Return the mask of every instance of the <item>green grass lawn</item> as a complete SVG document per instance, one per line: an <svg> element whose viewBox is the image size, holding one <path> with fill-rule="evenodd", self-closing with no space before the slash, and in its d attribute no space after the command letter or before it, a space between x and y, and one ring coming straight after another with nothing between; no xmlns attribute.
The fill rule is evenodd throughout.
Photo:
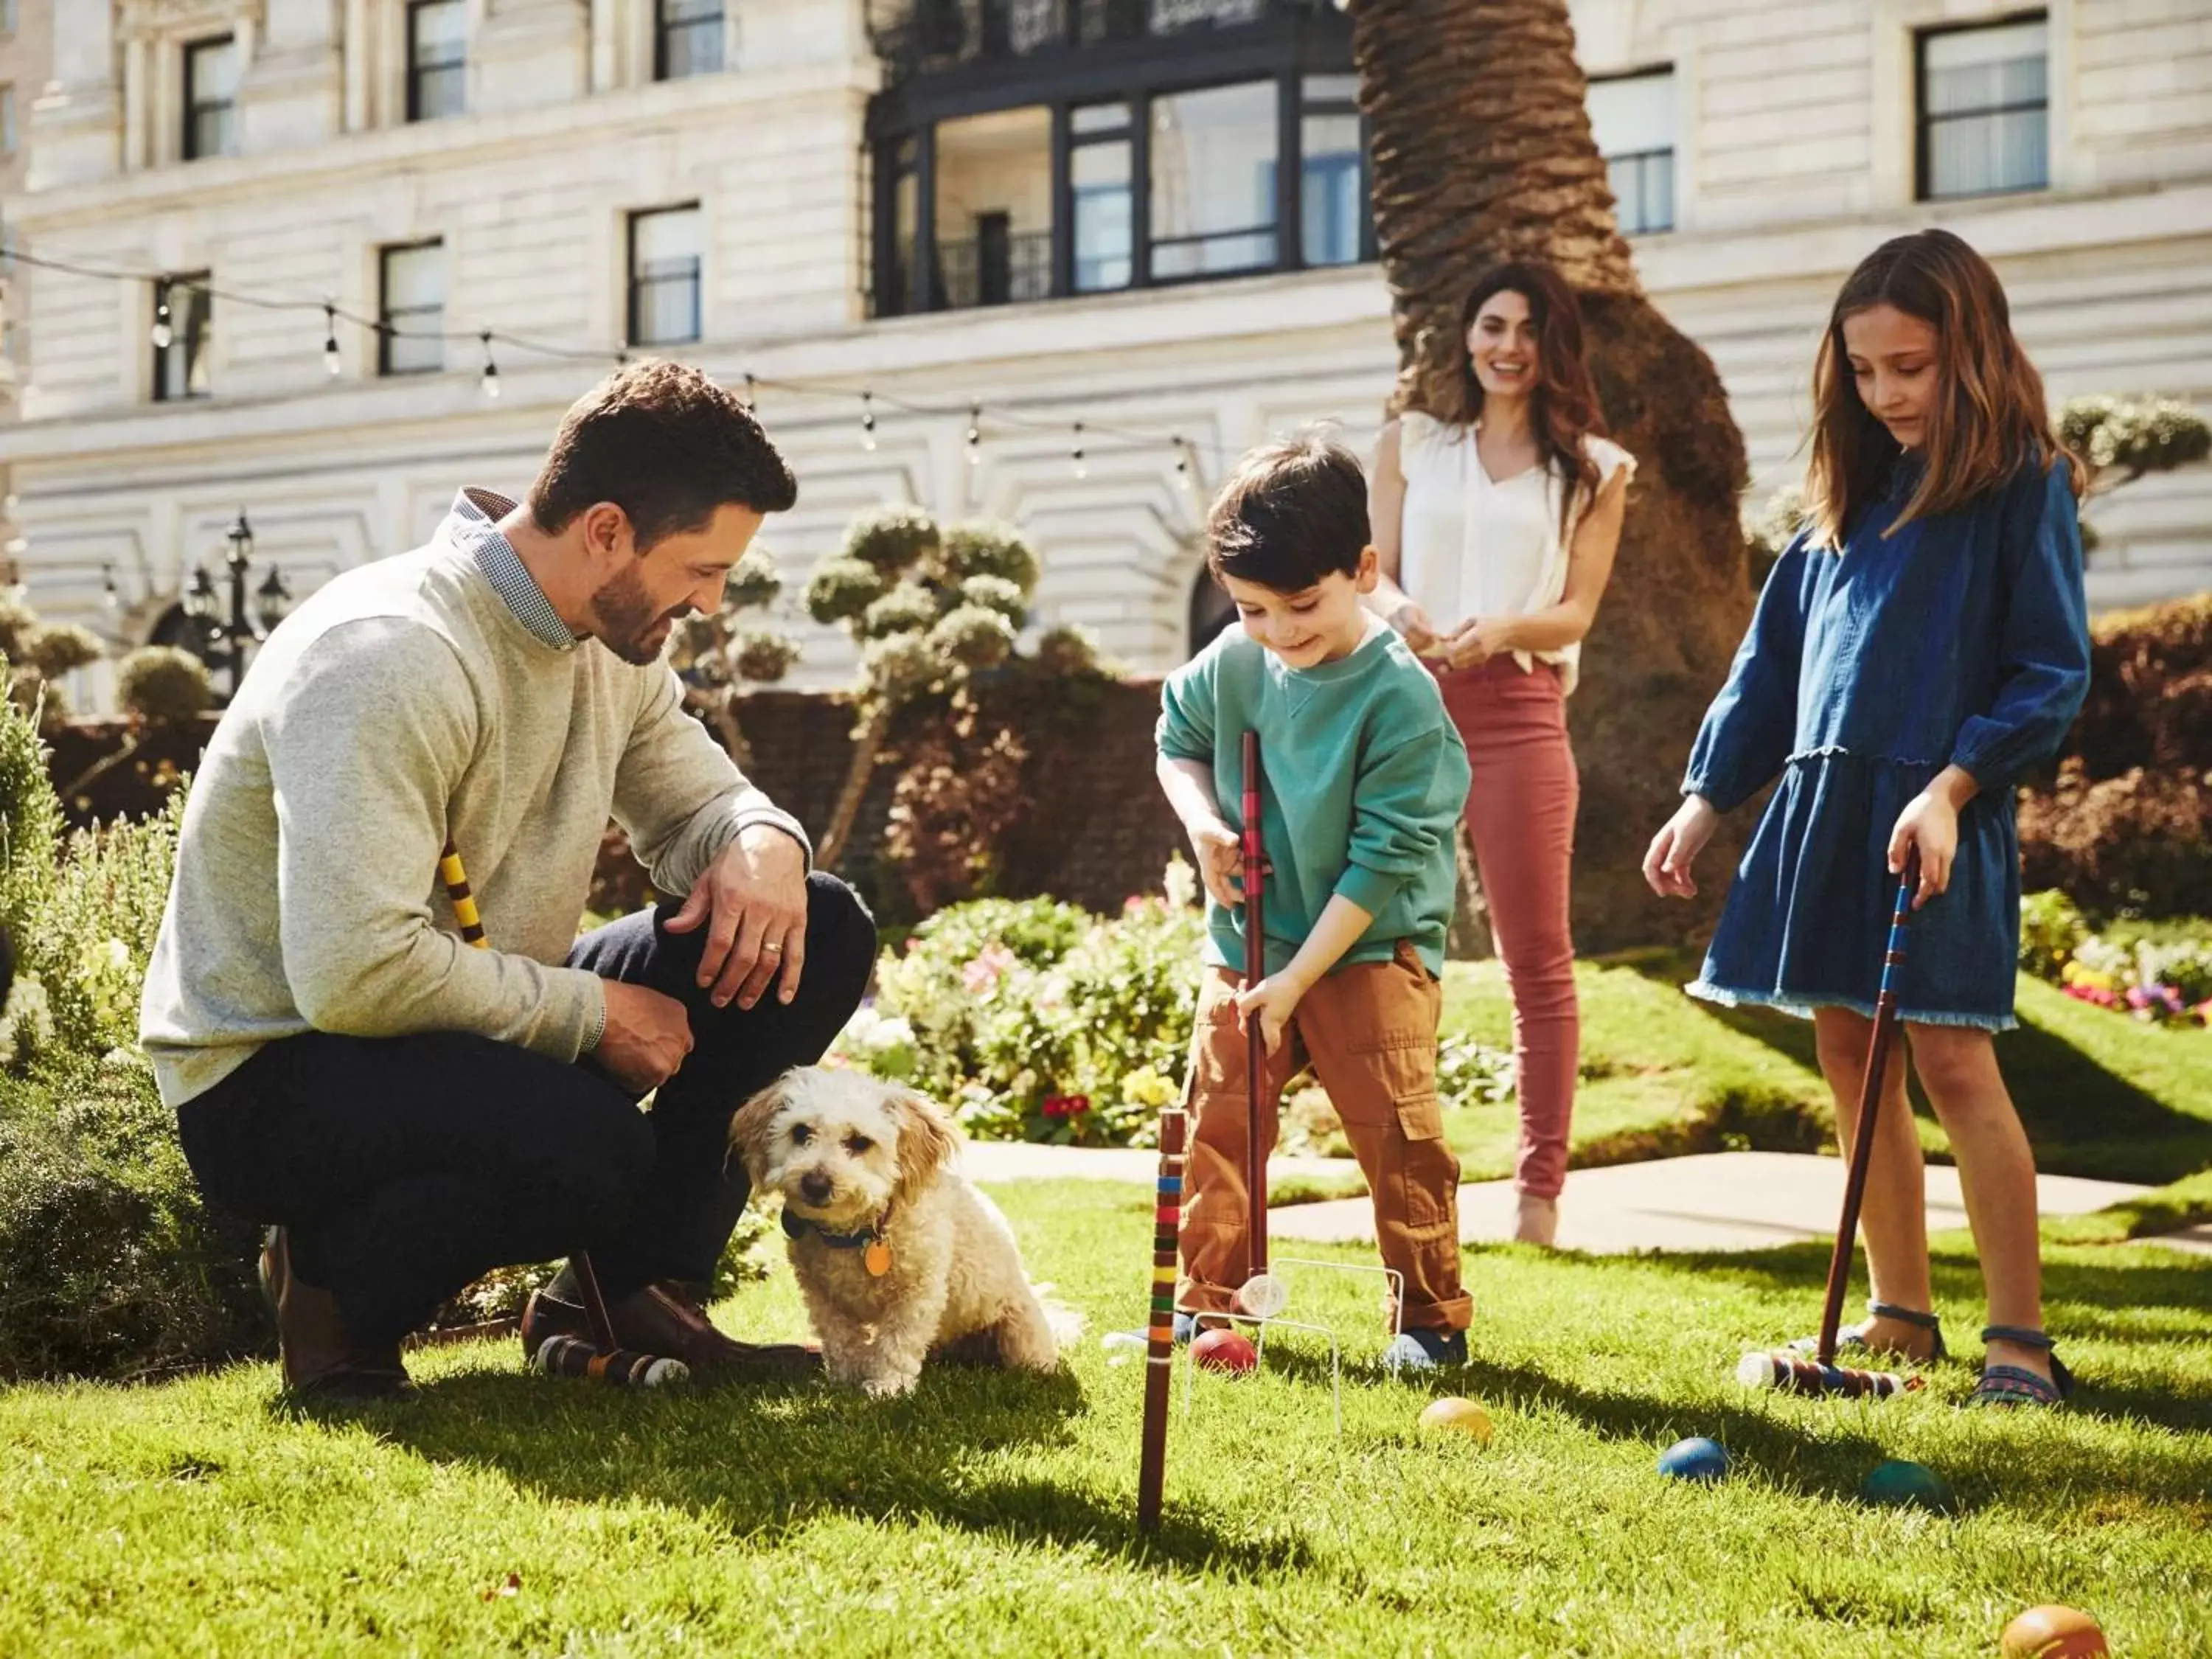
<svg viewBox="0 0 2212 1659"><path fill-rule="evenodd" d="M1285 1338L1256 1381L1206 1380L1171 1434L1167 1527L1149 1542L1132 1525L1141 1370L1085 1340L1068 1375L1048 1380L935 1370L912 1400L880 1405L811 1389L627 1396L525 1375L512 1340L418 1354L423 1404L314 1419L284 1410L266 1364L144 1389L21 1387L0 1395L0 1652L12 1654L1088 1654L1091 1653L1814 1656L1987 1655L2014 1611L2055 1600L2095 1612L2120 1655L2212 1656L2212 1330L2204 1267L2152 1247L2054 1248L2051 1318L2086 1386L2064 1413L2018 1416L1959 1410L1971 1370L1944 1367L1923 1395L1871 1407L1741 1395L1727 1374L1741 1346L1797 1334L1816 1316L1825 1252L1809 1247L1736 1257L1594 1261L1503 1249L1470 1251L1478 1363L1446 1390L1384 1382L1364 1367L1380 1344L1366 1284L1297 1280L1298 1305L1337 1324L1352 1350L1343 1438L1332 1436L1323 1351ZM1104 1328L1135 1321L1148 1257L1146 1196L1137 1188L1066 1182L1005 1191L1032 1267ZM1867 1508L1855 1495L1865 1471L1893 1455L1933 1465L1960 1494L1956 1516ZM1489 1448L1419 1438L1415 1413L1441 1390L1481 1399L1498 1423ZM1682 1487L1654 1474L1660 1449L1692 1432L1723 1439L1738 1462L1720 1487ZM782 1267L722 1313L734 1329L797 1329L798 1300ZM1945 1242L1938 1291L1971 1331L1978 1285L1958 1241Z"/></svg>
<svg viewBox="0 0 2212 1659"><path fill-rule="evenodd" d="M1583 1071L1574 1122L1572 1161L1583 1166L1733 1146L1812 1151L1833 1139L1832 1102L1814 1061L1810 1024L1768 1011L1720 1009L1687 997L1679 988L1695 975L1695 961L1673 953L1649 952L1577 963L1583 1027ZM2000 1059L2044 1170L2160 1185L2212 1167L2212 1031L2155 1027L2071 1000L2045 982L2022 976L2017 994L2022 1029L1997 1038ZM1497 963L1449 965L1444 1024L1501 1047L1510 1046L1510 1002ZM1446 1126L1470 1181L1510 1175L1518 1133L1515 1108L1510 1103L1451 1111ZM1948 1157L1945 1138L1921 1101L1922 1142L1933 1155Z"/></svg>

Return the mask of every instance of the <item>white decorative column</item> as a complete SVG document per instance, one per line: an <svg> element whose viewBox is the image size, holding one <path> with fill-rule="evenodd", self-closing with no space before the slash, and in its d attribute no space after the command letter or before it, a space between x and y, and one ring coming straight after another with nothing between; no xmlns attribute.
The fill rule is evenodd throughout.
<svg viewBox="0 0 2212 1659"><path fill-rule="evenodd" d="M368 92L371 62L374 53L369 26L368 0L344 0L343 31L339 45L343 62L343 124L345 132L359 132L369 125Z"/></svg>
<svg viewBox="0 0 2212 1659"><path fill-rule="evenodd" d="M149 105L152 57L146 37L135 33L125 44L124 95L125 119L122 165L125 171L140 170L150 166Z"/></svg>

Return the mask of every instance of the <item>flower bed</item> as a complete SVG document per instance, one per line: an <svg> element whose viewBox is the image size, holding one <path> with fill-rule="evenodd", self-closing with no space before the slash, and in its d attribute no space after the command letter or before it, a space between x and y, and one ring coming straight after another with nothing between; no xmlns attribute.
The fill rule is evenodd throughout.
<svg viewBox="0 0 2212 1659"><path fill-rule="evenodd" d="M2098 932L2060 891L2031 894L2023 902L2020 960L2022 967L2057 984L2069 996L2148 1022L2212 1026L2212 924L2190 919L2153 923L2121 921Z"/></svg>
<svg viewBox="0 0 2212 1659"><path fill-rule="evenodd" d="M1054 900L981 900L947 908L928 919L879 964L877 996L842 1032L830 1059L908 1082L945 1103L971 1137L1097 1146L1156 1145L1158 1110L1182 1095L1203 962L1205 925L1195 873L1179 855L1169 864L1161 896L1129 898L1118 916L1107 919ZM1439 1090L1452 1104L1510 1095L1510 1057L1462 1036L1441 1045ZM1334 1116L1295 1079L1285 1098L1285 1150L1319 1150L1334 1127Z"/></svg>

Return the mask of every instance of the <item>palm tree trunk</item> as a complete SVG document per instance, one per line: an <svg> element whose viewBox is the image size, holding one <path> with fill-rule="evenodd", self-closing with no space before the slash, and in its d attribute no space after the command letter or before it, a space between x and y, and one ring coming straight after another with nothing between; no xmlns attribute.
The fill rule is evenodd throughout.
<svg viewBox="0 0 2212 1659"><path fill-rule="evenodd" d="M1589 359L1609 430L1640 462L1613 578L1584 653L1582 684L1569 708L1583 781L1573 898L1576 939L1585 950L1681 940L1710 921L1739 843L1725 831L1702 861L1705 896L1692 906L1655 899L1639 876L1644 848L1675 805L1686 757L1705 706L1723 679L1753 603L1738 499L1748 479L1744 447L1713 363L1644 297L1590 130L1566 0L1353 0L1354 52L1370 127L1378 245L1391 295L1402 383L1425 349L1456 350L1457 313L1469 286L1489 265L1514 257L1547 260L1581 297Z"/></svg>

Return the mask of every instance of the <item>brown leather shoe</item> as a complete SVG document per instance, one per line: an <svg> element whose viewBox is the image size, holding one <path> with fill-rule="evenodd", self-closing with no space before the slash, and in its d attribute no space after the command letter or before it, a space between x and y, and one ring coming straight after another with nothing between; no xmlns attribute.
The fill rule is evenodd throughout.
<svg viewBox="0 0 2212 1659"><path fill-rule="evenodd" d="M610 1304L608 1311L617 1342L625 1348L679 1359L696 1371L712 1370L761 1380L810 1376L822 1370L821 1351L814 1345L744 1343L726 1336L712 1324L702 1309L658 1285L648 1285ZM593 1340L585 1308L541 1290L532 1294L522 1316L520 1335L526 1355L534 1356L547 1337L557 1334Z"/></svg>
<svg viewBox="0 0 2212 1659"><path fill-rule="evenodd" d="M352 1340L333 1295L300 1279L291 1264L287 1230L272 1226L265 1235L259 1270L260 1283L277 1323L283 1374L288 1389L303 1398L345 1402L418 1399L419 1391L406 1375L397 1342L386 1346L363 1346Z"/></svg>

